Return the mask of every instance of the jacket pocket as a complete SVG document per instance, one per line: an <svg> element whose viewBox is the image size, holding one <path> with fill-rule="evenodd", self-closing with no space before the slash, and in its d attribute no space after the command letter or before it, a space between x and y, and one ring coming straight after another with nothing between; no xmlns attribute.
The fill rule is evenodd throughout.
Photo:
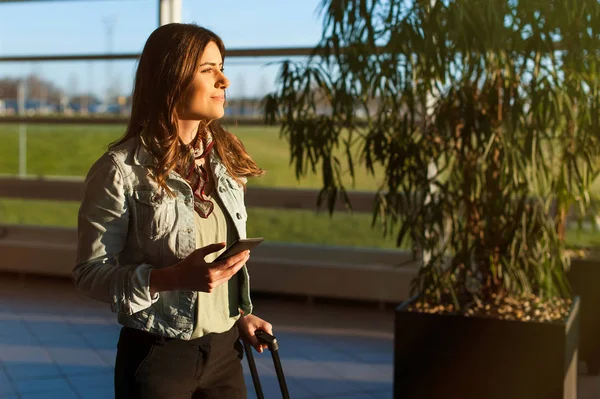
<svg viewBox="0 0 600 399"><path fill-rule="evenodd" d="M144 236L152 240L162 236L172 229L176 216L175 199L171 198L166 195L160 195L157 191L148 189L140 189L134 191L133 196L135 203L136 225L139 232Z"/></svg>

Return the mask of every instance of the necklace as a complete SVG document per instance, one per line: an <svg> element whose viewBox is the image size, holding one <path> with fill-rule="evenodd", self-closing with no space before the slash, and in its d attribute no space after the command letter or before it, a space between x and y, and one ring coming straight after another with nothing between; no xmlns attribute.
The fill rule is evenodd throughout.
<svg viewBox="0 0 600 399"><path fill-rule="evenodd" d="M188 182L192 189L194 197L194 208L201 218L207 218L212 212L214 205L212 201L206 194L205 189L207 185L209 177L207 169L204 167L206 163L214 143L209 131L205 129L205 134L201 135L199 131L196 136L195 141L189 150L189 155L182 169L184 172L183 176Z"/></svg>
<svg viewBox="0 0 600 399"><path fill-rule="evenodd" d="M200 131L198 131L194 139L194 141L192 145L192 150L194 159L196 159L201 158L204 154L205 149L206 145L205 140L203 136Z"/></svg>

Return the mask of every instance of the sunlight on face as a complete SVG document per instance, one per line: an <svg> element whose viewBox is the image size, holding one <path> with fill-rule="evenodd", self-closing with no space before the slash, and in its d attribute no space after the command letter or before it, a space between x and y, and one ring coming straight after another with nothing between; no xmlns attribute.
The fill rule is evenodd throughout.
<svg viewBox="0 0 600 399"><path fill-rule="evenodd" d="M223 61L218 47L214 42L210 42L206 47L201 57L199 70L197 71L193 82L186 96L181 105L179 113L179 118L183 120L200 120L209 121L221 118L224 114L225 90L229 85L229 81L223 73Z"/></svg>

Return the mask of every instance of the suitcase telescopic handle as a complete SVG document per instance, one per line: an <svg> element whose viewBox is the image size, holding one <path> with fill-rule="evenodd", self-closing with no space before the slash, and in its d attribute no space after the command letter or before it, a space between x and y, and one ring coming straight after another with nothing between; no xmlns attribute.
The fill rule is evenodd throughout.
<svg viewBox="0 0 600 399"><path fill-rule="evenodd" d="M259 342L267 345L269 350L271 353L273 362L283 399L290 399L289 392L285 378L278 351L279 347L276 337L262 330L256 330L255 335L259 341ZM262 392L259 393L257 388L257 395L259 399L261 398ZM249 347L250 357L249 355L249 360L250 362L251 350ZM257 386L255 382L255 389ZM253 358L252 361L253 364Z"/></svg>
<svg viewBox="0 0 600 399"><path fill-rule="evenodd" d="M262 330L256 330L255 334L260 343L266 344L271 352L279 350L278 349L278 343L276 337Z"/></svg>

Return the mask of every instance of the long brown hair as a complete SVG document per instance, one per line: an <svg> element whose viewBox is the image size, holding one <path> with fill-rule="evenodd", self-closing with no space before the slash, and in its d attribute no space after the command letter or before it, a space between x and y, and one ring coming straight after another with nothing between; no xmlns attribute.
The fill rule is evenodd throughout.
<svg viewBox="0 0 600 399"><path fill-rule="evenodd" d="M224 61L225 49L222 40L214 32L196 25L174 23L159 27L150 35L145 45L138 63L133 94L131 115L127 129L123 137L109 146L113 147L135 136L143 136L145 145L154 158L153 179L169 193L166 183L167 174L185 161L189 153L179 138L176 112L176 108L185 95L193 81L202 55L207 45L212 42L216 43ZM235 180L242 184L242 177L258 176L264 173L250 157L240 140L236 136L222 128L218 122L213 121L208 125L214 142L214 147L228 172Z"/></svg>

